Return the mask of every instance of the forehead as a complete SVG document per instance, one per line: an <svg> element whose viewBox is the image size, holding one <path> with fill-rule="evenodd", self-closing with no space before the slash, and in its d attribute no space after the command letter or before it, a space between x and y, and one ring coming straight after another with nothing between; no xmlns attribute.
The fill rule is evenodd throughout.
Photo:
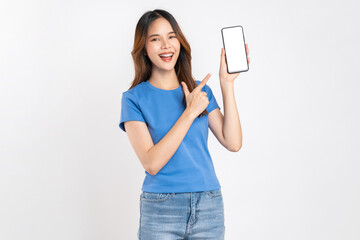
<svg viewBox="0 0 360 240"><path fill-rule="evenodd" d="M148 31L148 36L155 34L165 34L165 35L169 33L169 32L173 32L173 27L172 29L171 25L166 19L162 18L159 18L155 20L150 24Z"/></svg>

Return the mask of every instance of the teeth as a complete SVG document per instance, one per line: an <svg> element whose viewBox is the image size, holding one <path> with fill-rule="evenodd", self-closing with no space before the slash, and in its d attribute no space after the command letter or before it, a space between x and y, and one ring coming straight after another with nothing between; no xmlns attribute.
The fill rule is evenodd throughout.
<svg viewBox="0 0 360 240"><path fill-rule="evenodd" d="M171 54L167 54L159 55L162 57L169 57L173 56L172 52Z"/></svg>

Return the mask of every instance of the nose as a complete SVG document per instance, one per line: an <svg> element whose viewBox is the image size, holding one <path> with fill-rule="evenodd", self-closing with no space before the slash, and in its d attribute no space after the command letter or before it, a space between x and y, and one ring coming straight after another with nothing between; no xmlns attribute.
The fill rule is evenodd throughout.
<svg viewBox="0 0 360 240"><path fill-rule="evenodd" d="M162 48L165 49L169 47L169 45L167 39L164 39L163 41Z"/></svg>

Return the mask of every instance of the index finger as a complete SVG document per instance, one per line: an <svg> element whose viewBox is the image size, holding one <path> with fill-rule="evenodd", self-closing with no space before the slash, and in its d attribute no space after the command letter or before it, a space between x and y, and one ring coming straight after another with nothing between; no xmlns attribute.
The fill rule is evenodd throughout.
<svg viewBox="0 0 360 240"><path fill-rule="evenodd" d="M211 75L209 72L206 76L199 84L196 88L199 88L200 90L204 87L208 80L211 76Z"/></svg>

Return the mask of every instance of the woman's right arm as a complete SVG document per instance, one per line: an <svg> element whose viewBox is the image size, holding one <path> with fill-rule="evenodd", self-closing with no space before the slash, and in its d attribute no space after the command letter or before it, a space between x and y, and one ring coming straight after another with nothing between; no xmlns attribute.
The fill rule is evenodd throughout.
<svg viewBox="0 0 360 240"><path fill-rule="evenodd" d="M184 82L181 83L185 94L187 107L183 113L166 135L156 144L154 145L148 129L145 123L140 121L126 121L124 124L128 137L132 146L146 171L151 175L155 175L162 169L175 153L183 140L196 117L205 110L209 103L209 102L206 92L201 91L212 74L207 74L206 76L192 92L190 93L187 86Z"/></svg>
<svg viewBox="0 0 360 240"><path fill-rule="evenodd" d="M197 116L195 116L193 111L189 111L191 110L187 108L186 109L166 135L156 144L154 146L151 136L147 127L145 123L140 121L128 121L124 123L127 135L134 150L142 165L147 172L152 175L155 175L162 169L175 153L186 135L190 127Z"/></svg>

